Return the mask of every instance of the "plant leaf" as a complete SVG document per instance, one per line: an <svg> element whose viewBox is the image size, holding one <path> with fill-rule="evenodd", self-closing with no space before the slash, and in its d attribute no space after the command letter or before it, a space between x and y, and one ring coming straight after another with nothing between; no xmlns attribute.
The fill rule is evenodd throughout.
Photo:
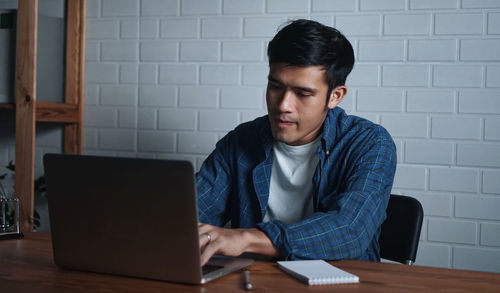
<svg viewBox="0 0 500 293"><path fill-rule="evenodd" d="M12 161L13 160L9 161L9 164L5 167L8 169L12 171L15 171L15 166Z"/></svg>

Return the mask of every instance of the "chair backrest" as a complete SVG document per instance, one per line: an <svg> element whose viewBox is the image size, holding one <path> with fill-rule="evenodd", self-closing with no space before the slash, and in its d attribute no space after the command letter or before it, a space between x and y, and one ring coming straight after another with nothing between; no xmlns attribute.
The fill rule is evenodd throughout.
<svg viewBox="0 0 500 293"><path fill-rule="evenodd" d="M390 198L387 209L387 217L382 226L379 241L381 257L382 258L410 265L415 262L423 219L423 209L419 201L412 197L399 195L390 195Z"/></svg>

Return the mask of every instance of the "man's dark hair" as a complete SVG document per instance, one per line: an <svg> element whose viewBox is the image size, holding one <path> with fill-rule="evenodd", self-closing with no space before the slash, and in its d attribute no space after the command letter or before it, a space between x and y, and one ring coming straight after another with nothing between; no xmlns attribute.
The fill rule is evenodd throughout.
<svg viewBox="0 0 500 293"><path fill-rule="evenodd" d="M334 28L323 25L315 21L300 19L291 22L280 30L270 42L267 51L270 66L273 63L286 63L292 66L322 66L326 71L325 77L329 88L328 93L329 97L332 90L339 85L344 85L347 77L354 65L354 56L353 49L349 41L339 31Z"/></svg>

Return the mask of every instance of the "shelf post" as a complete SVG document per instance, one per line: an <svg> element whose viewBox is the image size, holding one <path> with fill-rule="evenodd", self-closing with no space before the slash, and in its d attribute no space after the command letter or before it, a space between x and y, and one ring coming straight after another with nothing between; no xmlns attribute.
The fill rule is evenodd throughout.
<svg viewBox="0 0 500 293"><path fill-rule="evenodd" d="M36 87L37 35L38 15L38 0L19 0L18 17L17 52L16 93L16 127L15 174L15 195L19 198L21 207L20 218L20 224L21 232L29 232L33 231L34 216L34 165L35 157Z"/></svg>
<svg viewBox="0 0 500 293"><path fill-rule="evenodd" d="M67 23L66 61L66 74L65 103L77 105L77 112L78 118L76 123L70 123L65 125L64 132L64 153L75 154L81 154L83 151L83 111L84 89L85 42L85 30L86 0L74 0L72 1L67 1L68 8Z"/></svg>

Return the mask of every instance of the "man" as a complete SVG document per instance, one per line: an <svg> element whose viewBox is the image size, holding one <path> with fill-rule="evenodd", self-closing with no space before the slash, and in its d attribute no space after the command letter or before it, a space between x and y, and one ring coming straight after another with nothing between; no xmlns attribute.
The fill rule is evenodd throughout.
<svg viewBox="0 0 500 293"><path fill-rule="evenodd" d="M338 105L347 93L345 81L354 64L353 49L348 40L337 30L309 20L298 20L292 22L278 32L268 46L269 72L266 96L268 115L240 125L219 141L197 175L200 244L203 265L214 254L236 256L246 252L287 259L349 259L380 260L378 239L392 185L396 164L395 146L389 133L380 126L358 117L347 115ZM221 228L230 221L232 228Z"/></svg>

